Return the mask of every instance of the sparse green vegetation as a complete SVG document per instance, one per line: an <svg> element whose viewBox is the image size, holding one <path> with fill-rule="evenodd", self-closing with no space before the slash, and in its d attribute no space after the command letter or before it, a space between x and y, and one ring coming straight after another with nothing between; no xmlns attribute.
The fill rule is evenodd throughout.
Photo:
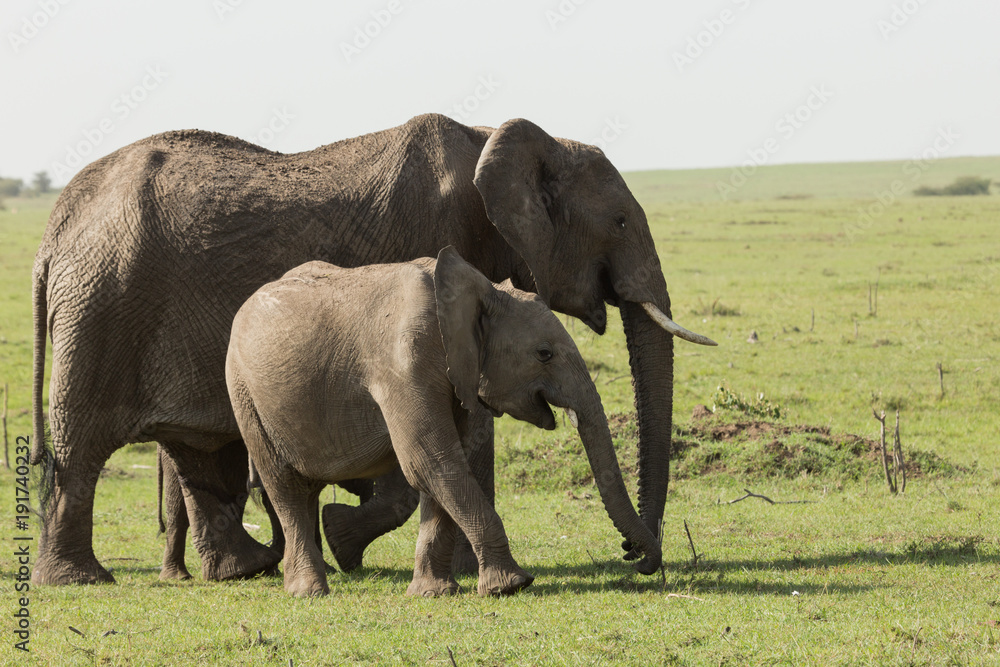
<svg viewBox="0 0 1000 667"><path fill-rule="evenodd" d="M22 179L6 178L0 177L0 197L15 197L21 194L23 183Z"/></svg>
<svg viewBox="0 0 1000 667"><path fill-rule="evenodd" d="M1000 480L996 435L1000 430L1000 255L995 248L998 197L901 197L869 220L861 216L902 173L903 163L763 167L729 202L719 201L713 184L729 170L627 174L627 179L648 214L679 323L719 341L718 349L675 345L674 456L664 527L664 578L638 576L620 557L619 540L603 509L578 439L566 423L549 433L506 418L498 420L497 498L516 559L538 578L524 593L501 600L477 598L472 577L459 578L466 592L452 599L406 599L417 520L375 544L360 571L330 575L330 598L294 601L283 593L280 578L218 584L157 582L163 540L156 536L155 454L149 446L132 446L113 456L98 486L94 551L119 579L115 586L31 589L32 657L38 664L451 664L502 664L994 664L1000 660L1000 525L996 501ZM0 220L0 382L10 382L10 438L30 433L31 265L54 196L10 198ZM636 426L622 324L611 310L608 335L599 338L578 322L567 325L596 376L630 491L635 494ZM900 408L909 482L905 494L890 496L873 446L879 429L870 412L874 393L887 411ZM969 172L1000 180L1000 158L966 158L931 163L919 182L947 182ZM780 418L734 410L707 411L719 386L780 406ZM268 520L251 504L246 519L260 540L269 540ZM877 315L868 311L868 284L880 270ZM775 500L810 502L772 505L753 497L731 505L746 489ZM682 522L687 520L700 559L694 568ZM12 474L2 472L0 495L14 499ZM12 546L15 528L5 520L0 537ZM0 565L8 583L14 566L10 555ZM188 565L197 573L197 556L189 545ZM14 662L9 633L5 659Z"/></svg>
<svg viewBox="0 0 1000 667"><path fill-rule="evenodd" d="M714 398L713 411L722 410L735 412L746 416L767 419L781 419L781 408L766 399L763 393L759 393L751 399L737 394L721 384L717 389Z"/></svg>
<svg viewBox="0 0 1000 667"><path fill-rule="evenodd" d="M914 190L914 194L918 196L964 196L989 195L992 182L990 179L971 176L958 177L953 183L943 187L921 186Z"/></svg>

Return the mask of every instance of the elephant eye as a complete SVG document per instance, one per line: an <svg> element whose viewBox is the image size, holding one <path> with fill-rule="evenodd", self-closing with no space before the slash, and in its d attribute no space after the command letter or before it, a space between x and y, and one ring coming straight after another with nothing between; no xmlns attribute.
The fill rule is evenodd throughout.
<svg viewBox="0 0 1000 667"><path fill-rule="evenodd" d="M546 346L541 346L536 351L536 356L539 361L543 363L549 362L554 356L552 351Z"/></svg>
<svg viewBox="0 0 1000 667"><path fill-rule="evenodd" d="M623 230L626 228L626 217L624 213L622 213L616 216L615 222L618 227Z"/></svg>

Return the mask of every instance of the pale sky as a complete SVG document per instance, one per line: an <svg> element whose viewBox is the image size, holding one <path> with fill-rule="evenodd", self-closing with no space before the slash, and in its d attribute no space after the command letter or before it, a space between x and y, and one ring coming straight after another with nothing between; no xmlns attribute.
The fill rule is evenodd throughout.
<svg viewBox="0 0 1000 667"><path fill-rule="evenodd" d="M283 152L299 151L399 124L420 113L439 111L469 124L495 126L515 116L532 120L554 135L602 144L620 171L737 165L753 154L768 164L912 158L929 148L942 127L959 137L943 156L1000 154L1000 3L996 0L717 0L702 3L563 0L485 2L449 0L372 0L333 3L255 0L4 0L0 23L0 175L25 178L44 168L61 186L85 163L153 133L195 127L232 134Z"/></svg>

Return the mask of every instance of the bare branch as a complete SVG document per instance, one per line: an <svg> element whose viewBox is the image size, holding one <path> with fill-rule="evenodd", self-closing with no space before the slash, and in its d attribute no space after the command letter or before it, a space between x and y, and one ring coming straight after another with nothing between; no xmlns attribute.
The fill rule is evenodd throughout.
<svg viewBox="0 0 1000 667"><path fill-rule="evenodd" d="M697 569L698 556L695 549L690 531L687 523L684 519L684 525L687 535L692 553L693 561L693 567Z"/></svg>
<svg viewBox="0 0 1000 667"><path fill-rule="evenodd" d="M773 505L776 504L811 504L817 501L802 500L786 501L775 501L765 496L751 492L749 489L744 489L745 495L733 500L727 502L726 504L733 504L752 497L761 499Z"/></svg>

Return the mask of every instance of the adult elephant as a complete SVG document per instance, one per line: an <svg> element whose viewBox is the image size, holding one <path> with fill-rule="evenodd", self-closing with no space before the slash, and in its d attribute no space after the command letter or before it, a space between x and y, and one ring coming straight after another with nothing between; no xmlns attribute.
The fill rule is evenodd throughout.
<svg viewBox="0 0 1000 667"><path fill-rule="evenodd" d="M419 116L398 127L295 154L276 153L229 136L199 131L170 132L143 139L89 165L70 181L56 203L34 265L34 434L33 463L44 460L42 400L46 329L51 332L53 355L49 410L55 461L33 582L56 584L114 581L93 555L92 539L94 490L101 468L111 453L130 441L158 441L174 465L185 497L194 545L201 555L203 577L222 580L271 569L279 556L247 535L240 519L246 495L227 472L246 460L225 385L224 364L232 317L255 289L308 260L322 260L344 267L412 260L450 245L495 283L510 278L516 287L534 291L553 309L579 318L599 334L605 331L607 302L620 308L627 338L639 423L639 508L642 521L657 535L666 496L671 433L673 334L699 339L671 322L669 296L644 213L615 168L598 148L549 135L528 120L510 120L498 128L470 127L434 114ZM489 464L492 475L492 426L485 427Z"/></svg>

